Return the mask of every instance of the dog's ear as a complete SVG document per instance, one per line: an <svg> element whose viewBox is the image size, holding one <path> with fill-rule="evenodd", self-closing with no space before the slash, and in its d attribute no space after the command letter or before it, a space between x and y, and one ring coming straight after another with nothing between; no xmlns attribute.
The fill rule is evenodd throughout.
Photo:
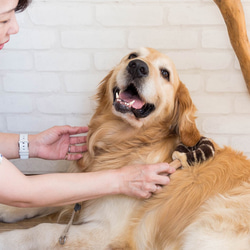
<svg viewBox="0 0 250 250"><path fill-rule="evenodd" d="M113 70L111 70L100 83L98 87L97 93L96 96L97 100L99 100L99 101L103 99L103 97L107 94L108 88L108 83L110 79L113 74Z"/></svg>
<svg viewBox="0 0 250 250"><path fill-rule="evenodd" d="M185 85L181 82L180 83L177 92L176 97L177 111L176 109L177 117L177 133L179 134L181 142L185 145L191 147L197 144L200 139L201 136L196 126L195 120L196 118L195 116L196 108L193 103L188 90Z"/></svg>
<svg viewBox="0 0 250 250"><path fill-rule="evenodd" d="M106 75L106 77L99 83L96 95L95 94L95 99L97 103L96 109L88 126L89 126L88 139L88 151L93 157L94 155L94 147L96 143L105 132L102 128L102 130L98 129L103 123L104 119L108 120L108 116L110 113L110 109L111 111L110 105L112 105L112 103L110 103L110 97L108 93L109 89L109 83L111 78L113 74L113 70ZM94 132L98 131L98 133Z"/></svg>
<svg viewBox="0 0 250 250"><path fill-rule="evenodd" d="M108 73L108 74L99 84L96 95L95 96L95 101L96 99L98 104L97 106L96 113L99 114L103 112L103 110L107 110L104 108L108 108L110 104L109 97L108 98L109 85L108 83L113 74L113 70Z"/></svg>

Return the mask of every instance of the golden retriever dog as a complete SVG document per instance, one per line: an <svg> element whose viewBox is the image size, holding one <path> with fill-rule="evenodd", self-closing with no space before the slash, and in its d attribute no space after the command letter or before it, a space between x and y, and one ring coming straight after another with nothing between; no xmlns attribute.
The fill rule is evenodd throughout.
<svg viewBox="0 0 250 250"><path fill-rule="evenodd" d="M217 145L214 157L200 164L178 170L172 175L170 185L163 187L161 192L146 200L141 200L121 195L112 195L84 202L82 208L73 224L69 229L66 240L60 244L59 239L66 226L55 223L42 223L35 227L24 230L16 230L0 234L0 249L90 249L99 250L103 249L173 250L180 249L189 250L202 249L217 250L233 249L241 250L250 248L250 163L242 153L237 152L228 147L220 148ZM127 165L163 162L171 162L173 153L179 142L191 147L197 144L201 136L195 125L195 113L196 109L185 86L179 79L175 66L167 56L153 49L147 48L142 48L122 58L119 64L109 73L99 86L97 96L97 109L89 124L88 145L88 151L76 165L74 171L94 171L117 168ZM30 217L40 213L38 209L22 209L18 211L13 208L9 210L5 207L0 209L0 217L4 222L13 218Z"/></svg>

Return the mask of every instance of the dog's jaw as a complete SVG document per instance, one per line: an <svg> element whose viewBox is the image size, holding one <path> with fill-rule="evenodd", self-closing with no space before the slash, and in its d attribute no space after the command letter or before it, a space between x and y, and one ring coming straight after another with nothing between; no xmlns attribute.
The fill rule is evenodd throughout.
<svg viewBox="0 0 250 250"><path fill-rule="evenodd" d="M125 113L117 112L115 108L113 104L112 110L113 114L117 117L119 117L129 125L135 128L141 128L143 125L145 121L143 121L147 118L141 119L136 119L133 113L129 112Z"/></svg>
<svg viewBox="0 0 250 250"><path fill-rule="evenodd" d="M126 89L122 91L117 87L116 86L113 90L113 105L116 111L122 113L122 114L127 113L129 113L133 114L136 119L140 119L145 118L153 112L155 108L154 104L147 103L144 101L142 99L138 93L137 89L133 84L129 84L129 85Z"/></svg>

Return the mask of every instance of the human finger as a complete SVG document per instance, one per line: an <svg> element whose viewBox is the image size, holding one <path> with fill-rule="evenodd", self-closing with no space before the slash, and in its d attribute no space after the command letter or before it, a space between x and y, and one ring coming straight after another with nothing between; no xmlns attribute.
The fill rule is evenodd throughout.
<svg viewBox="0 0 250 250"><path fill-rule="evenodd" d="M147 199L151 197L153 193L149 192L143 192L141 193L137 195L135 195L139 198L143 199Z"/></svg>
<svg viewBox="0 0 250 250"><path fill-rule="evenodd" d="M162 188L160 185L154 184L150 184L152 185L148 185L147 188L146 187L142 193L142 198L147 198L151 197L151 195L159 192Z"/></svg>
<svg viewBox="0 0 250 250"><path fill-rule="evenodd" d="M87 137L85 136L71 136L70 139L70 144L77 144L86 143L87 139Z"/></svg>
<svg viewBox="0 0 250 250"><path fill-rule="evenodd" d="M157 185L168 185L170 181L170 178L166 175L157 175L154 180L154 183Z"/></svg>
<svg viewBox="0 0 250 250"><path fill-rule="evenodd" d="M75 134L87 133L89 129L87 126L83 126L85 127L72 127L76 130Z"/></svg>
<svg viewBox="0 0 250 250"><path fill-rule="evenodd" d="M141 198L146 199L150 198L153 194L157 194L158 193L162 190L162 186L158 185L151 185L151 187L146 190L144 190L137 194L137 197Z"/></svg>
<svg viewBox="0 0 250 250"><path fill-rule="evenodd" d="M156 185L156 191L153 193L158 193L162 190L162 186L160 185Z"/></svg>
<svg viewBox="0 0 250 250"><path fill-rule="evenodd" d="M151 191L149 192L154 193L157 191L157 185L154 184L152 187Z"/></svg>
<svg viewBox="0 0 250 250"><path fill-rule="evenodd" d="M62 128L64 133L68 133L70 135L74 135L83 133L87 133L88 132L88 128L87 126L83 127L79 127L75 126L76 127L68 126L67 125L62 127L61 126L61 130Z"/></svg>
<svg viewBox="0 0 250 250"><path fill-rule="evenodd" d="M72 161L81 159L83 156L83 155L79 153L73 154L71 154L67 153L65 157L65 161L66 160Z"/></svg>
<svg viewBox="0 0 250 250"><path fill-rule="evenodd" d="M155 171L159 174L171 174L175 172L176 170L175 168L171 166L167 163L158 163L157 165L156 163L156 167Z"/></svg>
<svg viewBox="0 0 250 250"><path fill-rule="evenodd" d="M79 153L87 151L87 145L69 145L68 152L69 153Z"/></svg>

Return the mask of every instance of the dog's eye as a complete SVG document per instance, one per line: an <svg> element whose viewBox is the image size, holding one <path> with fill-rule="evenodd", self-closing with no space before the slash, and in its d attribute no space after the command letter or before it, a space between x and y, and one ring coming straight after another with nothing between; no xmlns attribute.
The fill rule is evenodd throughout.
<svg viewBox="0 0 250 250"><path fill-rule="evenodd" d="M135 53L131 53L128 58L128 59L132 59L137 57L139 56Z"/></svg>
<svg viewBox="0 0 250 250"><path fill-rule="evenodd" d="M168 80L169 82L170 72L169 71L165 69L161 69L161 73L163 77L164 78Z"/></svg>

